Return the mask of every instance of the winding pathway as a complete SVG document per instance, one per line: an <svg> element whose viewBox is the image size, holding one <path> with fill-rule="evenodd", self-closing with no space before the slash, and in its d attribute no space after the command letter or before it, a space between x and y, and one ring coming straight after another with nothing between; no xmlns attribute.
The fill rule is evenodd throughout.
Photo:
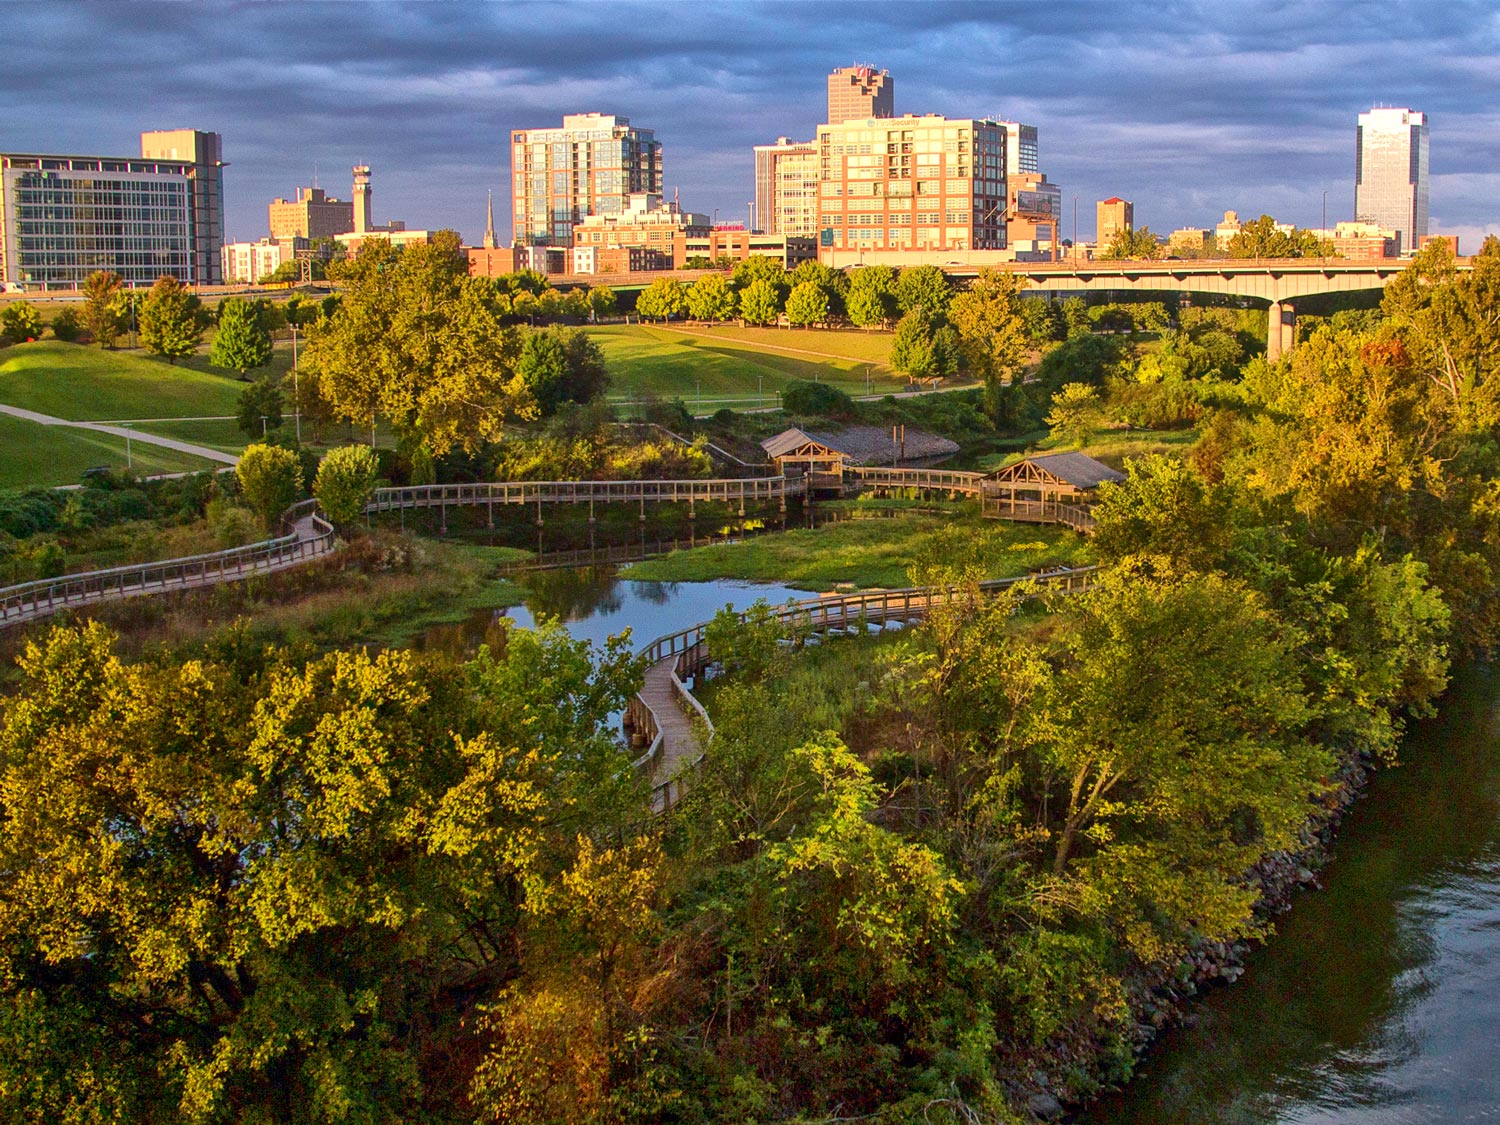
<svg viewBox="0 0 1500 1125"><path fill-rule="evenodd" d="M93 422L68 420L12 406L0 404L0 413L25 421L46 426L61 426L89 430L200 457L221 464L232 466L237 465L239 458L235 455L207 447L105 422Z"/></svg>

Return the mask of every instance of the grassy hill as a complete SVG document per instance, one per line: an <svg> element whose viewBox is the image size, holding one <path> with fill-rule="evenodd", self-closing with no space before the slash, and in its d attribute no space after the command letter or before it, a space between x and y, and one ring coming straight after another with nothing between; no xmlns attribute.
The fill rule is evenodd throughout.
<svg viewBox="0 0 1500 1125"><path fill-rule="evenodd" d="M890 334L722 326L713 328L631 325L594 327L588 331L601 346L613 378L610 397L621 400L649 392L665 398L680 397L692 406L700 389L704 406L727 405L742 407L753 406L759 389L767 405L775 405L778 392L790 381L818 379L856 395L866 392L866 371L871 373L870 387L876 392L904 389L905 381L893 375L888 365Z"/></svg>
<svg viewBox="0 0 1500 1125"><path fill-rule="evenodd" d="M233 415L242 385L229 375L214 374L150 358L50 340L0 350L0 403L72 420L93 421Z"/></svg>
<svg viewBox="0 0 1500 1125"><path fill-rule="evenodd" d="M78 483L85 469L96 466L124 467L126 463L126 444L124 439L91 431L58 426L45 426L0 414L0 489L5 489ZM146 474L195 470L216 467L204 459L136 441L131 443L131 458L136 472Z"/></svg>

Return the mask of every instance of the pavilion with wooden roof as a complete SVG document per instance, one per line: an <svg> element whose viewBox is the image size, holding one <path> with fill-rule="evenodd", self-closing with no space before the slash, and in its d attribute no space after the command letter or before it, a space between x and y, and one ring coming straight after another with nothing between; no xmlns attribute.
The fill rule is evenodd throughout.
<svg viewBox="0 0 1500 1125"><path fill-rule="evenodd" d="M887 427L856 425L839 430L815 433L794 426L759 443L769 458L783 474L841 475L846 465L921 465L930 464L960 452L958 444L944 437L911 427Z"/></svg>
<svg viewBox="0 0 1500 1125"><path fill-rule="evenodd" d="M983 483L981 493L983 515L1027 522L1065 522L1085 529L1083 525L1093 526L1087 510L1100 483L1125 481L1125 475L1082 453L1068 452L1029 457L994 472Z"/></svg>

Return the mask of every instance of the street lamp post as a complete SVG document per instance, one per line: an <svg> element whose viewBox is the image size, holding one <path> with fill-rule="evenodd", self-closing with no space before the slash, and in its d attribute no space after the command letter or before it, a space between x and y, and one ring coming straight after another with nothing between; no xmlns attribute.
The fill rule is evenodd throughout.
<svg viewBox="0 0 1500 1125"><path fill-rule="evenodd" d="M1326 261L1327 230L1326 215L1327 189L1322 191L1322 215L1320 235L1320 257Z"/></svg>
<svg viewBox="0 0 1500 1125"><path fill-rule="evenodd" d="M131 441L130 424L126 422L124 425L127 448L127 469L133 469L133 458Z"/></svg>
<svg viewBox="0 0 1500 1125"><path fill-rule="evenodd" d="M289 321L293 345L293 366L292 370L294 382L294 414L296 439L300 447L301 442L300 419L300 393L298 377L297 342L297 324L293 321Z"/></svg>

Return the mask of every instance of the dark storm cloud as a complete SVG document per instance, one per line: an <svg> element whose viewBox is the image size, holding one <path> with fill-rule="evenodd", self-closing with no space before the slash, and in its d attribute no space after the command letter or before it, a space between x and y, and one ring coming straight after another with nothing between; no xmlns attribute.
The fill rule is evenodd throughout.
<svg viewBox="0 0 1500 1125"><path fill-rule="evenodd" d="M665 146L667 182L690 208L738 218L752 194L750 146L785 134L806 139L821 118L827 70L861 59L887 68L895 76L898 113L1001 114L1040 126L1044 170L1079 202L1081 236L1092 236L1092 201L1116 193L1135 199L1138 220L1158 230L1213 222L1226 207L1315 224L1326 189L1330 221L1351 212L1354 115L1373 104L1410 104L1432 116L1433 221L1471 235L1493 224L1500 163L1495 101L1500 24L1486 4L1303 3L888 3L254 4L8 4L0 67L0 148L132 152L140 129L193 126L225 134L230 235L249 239L265 233L265 203L309 181L316 166L323 186L346 195L351 163L374 165L376 219L403 218L412 226L454 226L478 240L486 189L494 188L502 228L508 212L508 136L512 128L555 125L566 112L616 112L655 130Z"/></svg>

